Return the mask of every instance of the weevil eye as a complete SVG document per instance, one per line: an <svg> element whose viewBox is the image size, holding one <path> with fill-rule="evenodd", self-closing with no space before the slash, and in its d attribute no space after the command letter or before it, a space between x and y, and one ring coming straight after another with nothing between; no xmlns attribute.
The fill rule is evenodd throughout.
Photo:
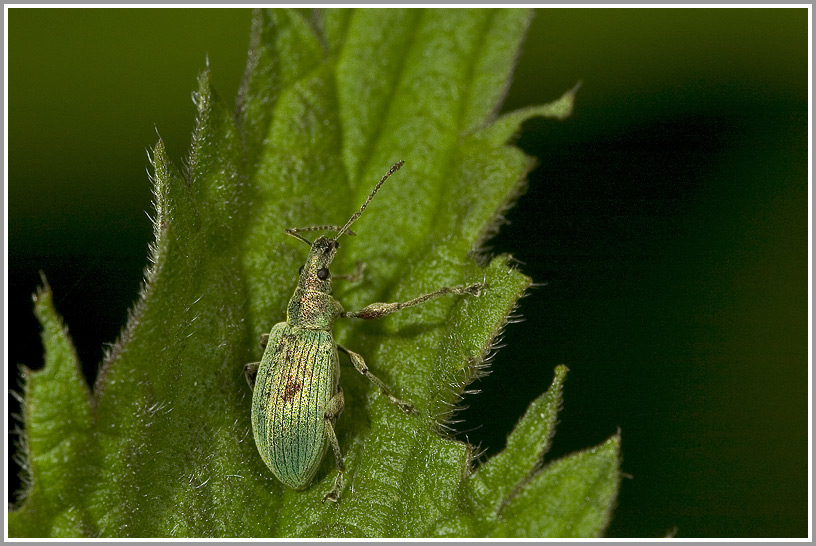
<svg viewBox="0 0 816 546"><path fill-rule="evenodd" d="M303 274L302 273L304 269L304 267L302 264L299 269L299 274Z"/></svg>
<svg viewBox="0 0 816 546"><path fill-rule="evenodd" d="M321 280L326 280L329 276L329 270L326 268L320 268L317 273L317 277Z"/></svg>

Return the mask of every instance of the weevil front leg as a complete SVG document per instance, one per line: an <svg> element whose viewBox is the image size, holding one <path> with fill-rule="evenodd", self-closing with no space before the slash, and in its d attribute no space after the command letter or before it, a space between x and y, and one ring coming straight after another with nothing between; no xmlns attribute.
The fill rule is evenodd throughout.
<svg viewBox="0 0 816 546"><path fill-rule="evenodd" d="M355 283L362 279L364 271L366 266L365 262L358 261L356 263L355 270L351 274L339 275L334 275L333 278L335 280L345 280L352 283Z"/></svg>
<svg viewBox="0 0 816 546"><path fill-rule="evenodd" d="M337 469L338 473L332 490L323 497L322 502L329 501L336 502L343 484L343 479L345 468L344 462L337 437L334 428L333 423L336 418L342 411L344 407L344 398L342 388L340 388L336 394L329 400L324 411L324 418L329 441L335 456Z"/></svg>
<svg viewBox="0 0 816 546"><path fill-rule="evenodd" d="M244 368L244 371L247 382L251 390L254 390L255 381L258 369L260 362L255 362L251 363L247 363Z"/></svg>
<svg viewBox="0 0 816 546"><path fill-rule="evenodd" d="M394 404L406 413L415 413L416 411L412 404L403 401L393 396L389 390L383 382L371 373L362 356L338 344L337 346L339 350L347 354L352 363L357 370L380 388L383 394Z"/></svg>
<svg viewBox="0 0 816 546"><path fill-rule="evenodd" d="M255 380L260 362L255 362L251 363L247 363L244 368L244 371L247 382L251 390L255 390L254 389ZM262 334L260 338L260 343L261 349L265 349L268 343L270 335L268 334Z"/></svg>
<svg viewBox="0 0 816 546"><path fill-rule="evenodd" d="M471 295L478 296L486 285L483 283L477 283L470 285L463 285L452 287L443 287L435 291L412 299L405 302L384 303L378 302L370 304L357 311L343 312L340 316L350 318L376 319L400 310L414 306L447 294L463 295L467 294Z"/></svg>

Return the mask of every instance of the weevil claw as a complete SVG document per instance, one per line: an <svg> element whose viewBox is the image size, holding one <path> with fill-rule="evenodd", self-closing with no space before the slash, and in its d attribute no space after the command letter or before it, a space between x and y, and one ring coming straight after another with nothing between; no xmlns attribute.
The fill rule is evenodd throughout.
<svg viewBox="0 0 816 546"><path fill-rule="evenodd" d="M327 500L333 502L337 503L338 497L338 496L336 491L332 491L323 496L322 501L324 504Z"/></svg>
<svg viewBox="0 0 816 546"><path fill-rule="evenodd" d="M486 283L480 282L481 283L476 283L465 288L465 291L469 293L474 296L478 297L483 289L487 287Z"/></svg>

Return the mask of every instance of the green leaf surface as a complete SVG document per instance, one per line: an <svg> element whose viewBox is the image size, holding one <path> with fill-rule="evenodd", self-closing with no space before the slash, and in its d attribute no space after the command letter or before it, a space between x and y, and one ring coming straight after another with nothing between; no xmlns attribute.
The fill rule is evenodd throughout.
<svg viewBox="0 0 816 546"><path fill-rule="evenodd" d="M607 527L619 485L619 439L617 434L599 446L568 456L552 463L533 477L500 511L498 524L488 532L492 536L526 536L572 538L597 536Z"/></svg>
<svg viewBox="0 0 816 546"><path fill-rule="evenodd" d="M9 513L9 529L18 529L10 535L57 536L87 536L95 533L87 508L87 494L93 486L95 466L99 463L92 440L93 428L93 401L67 330L54 309L51 291L46 282L34 297L36 315L43 329L42 336L45 353L45 368L37 373L23 367L24 383L22 413L24 430L21 436L21 450L24 454L23 472L26 485L25 509Z"/></svg>
<svg viewBox="0 0 816 546"><path fill-rule="evenodd" d="M531 108L495 119L531 12L525 10L326 10L313 17L296 10L256 11L247 68L235 109L227 106L211 87L209 67L201 75L195 99L199 115L184 173L172 165L161 141L154 147L155 234L145 286L121 336L103 361L91 396L81 376L76 357L45 287L37 297L36 311L44 330L45 369L25 375L24 440L30 477L23 502L10 512L9 531L11 536L596 536L607 523L618 485L618 440L540 468L552 435L566 369L558 368L552 389L535 401L508 440L507 449L473 472L473 447L445 436L446 422L468 384L483 372L485 358L531 280L510 266L510 256L485 257L479 250L521 189L532 160L506 142L530 116L566 116L572 107L574 91L551 106ZM337 341L363 356L373 372L419 412L404 416L342 357L341 366L346 408L335 425L348 470L338 504L319 502L335 480L334 461L326 456L312 485L301 491L288 490L274 478L257 453L250 426L250 393L243 376L244 363L261 359L258 337L282 320L307 249L284 233L285 228L342 223L357 209L386 170L400 158L406 165L386 183L354 228L358 237L345 237L332 269L337 276L365 261L365 279L356 283L335 282L335 296L348 311L375 301L403 301L445 286L483 281L488 285L479 297L444 297L373 322L340 319L334 330Z"/></svg>

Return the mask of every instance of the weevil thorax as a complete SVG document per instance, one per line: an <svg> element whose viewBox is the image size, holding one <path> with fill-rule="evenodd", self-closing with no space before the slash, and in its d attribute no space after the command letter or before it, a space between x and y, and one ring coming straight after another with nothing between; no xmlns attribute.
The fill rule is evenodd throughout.
<svg viewBox="0 0 816 546"><path fill-rule="evenodd" d="M332 297L332 287L330 267L339 246L336 240L321 235L312 244L306 262L301 268L298 283L287 309L287 321L290 325L312 330L325 330L330 331L335 320L343 310L339 303Z"/></svg>

